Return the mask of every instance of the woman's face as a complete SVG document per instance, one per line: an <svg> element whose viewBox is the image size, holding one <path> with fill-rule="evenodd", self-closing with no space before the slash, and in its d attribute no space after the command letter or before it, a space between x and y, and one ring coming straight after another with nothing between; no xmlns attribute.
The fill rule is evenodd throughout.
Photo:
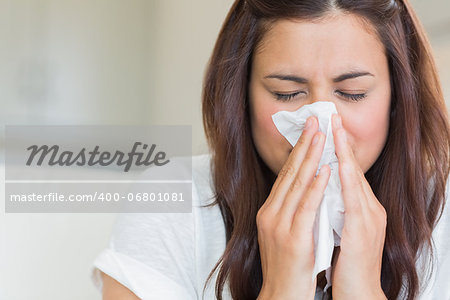
<svg viewBox="0 0 450 300"><path fill-rule="evenodd" d="M304 105L320 101L332 101L342 118L343 127L347 130L348 141L363 172L367 171L377 159L385 144L389 125L390 105L390 83L388 63L384 48L373 29L363 24L360 18L354 15L339 14L324 18L321 22L278 20L264 36L258 49L254 54L249 85L249 94L252 134L258 153L274 173L278 174L293 148L286 139L279 133L270 116L279 111L295 111Z"/></svg>

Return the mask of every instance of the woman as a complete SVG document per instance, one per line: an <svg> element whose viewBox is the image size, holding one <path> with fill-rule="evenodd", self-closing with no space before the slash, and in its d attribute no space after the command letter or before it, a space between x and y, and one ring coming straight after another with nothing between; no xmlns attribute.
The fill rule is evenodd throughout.
<svg viewBox="0 0 450 300"><path fill-rule="evenodd" d="M450 214L446 200L446 185L450 168L449 156L450 134L446 109L429 45L421 25L407 0L288 0L284 1L246 0L234 2L221 30L206 73L203 94L203 120L211 154L211 180L201 183L193 176L197 186L210 185L215 201L204 208L220 210L223 225L225 242L221 250L221 235L210 235L207 243L219 245L221 256L204 285L215 281L215 296L219 299L319 299L331 296L336 299L448 299L450 295L449 283L450 253L443 247L449 244ZM270 117L280 110L293 111L317 101L334 102L339 115L333 115L333 131L345 210L341 246L334 250L331 288L322 294L325 285L323 272L311 281L314 262L313 222L330 174L329 166L323 166L315 178L325 139L314 117L309 119L307 128L293 148L277 130ZM145 294L97 264L104 273L104 299L120 299L114 293L123 292L122 299L162 298L164 294ZM186 298L201 298L203 291L186 279L199 270L199 252L197 243L193 252L195 263L192 272L167 265L166 276L172 278L173 285L186 291ZM199 210L195 219L210 220L213 210ZM212 224L194 221L196 234ZM160 247L154 242L146 251L151 252ZM201 201L207 194L197 193ZM231 295L221 296L224 289ZM166 218L151 215L144 218ZM172 222L181 222L167 217Z"/></svg>

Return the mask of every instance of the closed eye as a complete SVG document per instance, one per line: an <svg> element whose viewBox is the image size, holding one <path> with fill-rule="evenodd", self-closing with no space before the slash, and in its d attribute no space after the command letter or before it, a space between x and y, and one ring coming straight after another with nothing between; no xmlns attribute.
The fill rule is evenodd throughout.
<svg viewBox="0 0 450 300"><path fill-rule="evenodd" d="M359 101L366 97L367 95L366 93L354 94L345 93L340 91L336 91L337 94L341 96L351 100L354 101Z"/></svg>
<svg viewBox="0 0 450 300"><path fill-rule="evenodd" d="M299 94L303 92L301 91L297 91L299 92L289 93L278 93L274 92L273 94L276 98L277 100L282 101L288 101L290 100Z"/></svg>

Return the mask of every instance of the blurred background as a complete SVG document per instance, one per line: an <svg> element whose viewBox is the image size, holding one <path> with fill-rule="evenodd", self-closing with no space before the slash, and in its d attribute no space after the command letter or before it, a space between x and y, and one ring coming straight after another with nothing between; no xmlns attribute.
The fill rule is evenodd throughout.
<svg viewBox="0 0 450 300"><path fill-rule="evenodd" d="M20 124L122 125L130 124L192 125L192 151L194 155L207 152L201 119L201 88L204 70L221 25L233 0L127 0L0 0L0 122L1 126ZM97 254L106 246L115 214L4 214L4 171L3 166L1 170L0 255L0 299L16 300L29 299L101 299L90 280L91 265ZM448 107L450 102L450 0L414 0L413 4L429 35L440 74ZM2 155L4 130L0 131L0 154Z"/></svg>

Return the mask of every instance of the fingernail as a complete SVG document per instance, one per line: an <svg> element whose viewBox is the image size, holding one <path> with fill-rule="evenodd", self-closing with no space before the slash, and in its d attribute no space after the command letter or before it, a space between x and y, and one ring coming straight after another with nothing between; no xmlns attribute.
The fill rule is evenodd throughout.
<svg viewBox="0 0 450 300"><path fill-rule="evenodd" d="M342 129L340 134L341 134L342 139L345 143L347 140L347 136L345 130Z"/></svg>
<svg viewBox="0 0 450 300"><path fill-rule="evenodd" d="M320 138L320 134L318 134L320 133L316 134L313 140L312 145L316 145L318 142Z"/></svg>
<svg viewBox="0 0 450 300"><path fill-rule="evenodd" d="M342 128L342 120L340 116L341 115L336 115L337 117L336 116L336 121L335 123L337 128Z"/></svg>
<svg viewBox="0 0 450 300"><path fill-rule="evenodd" d="M338 115L338 120L337 124L338 122L338 127L341 128L342 128L342 119L340 115Z"/></svg>
<svg viewBox="0 0 450 300"><path fill-rule="evenodd" d="M307 120L306 124L305 125L305 129L306 129L310 128L313 122L312 117L309 117Z"/></svg>

